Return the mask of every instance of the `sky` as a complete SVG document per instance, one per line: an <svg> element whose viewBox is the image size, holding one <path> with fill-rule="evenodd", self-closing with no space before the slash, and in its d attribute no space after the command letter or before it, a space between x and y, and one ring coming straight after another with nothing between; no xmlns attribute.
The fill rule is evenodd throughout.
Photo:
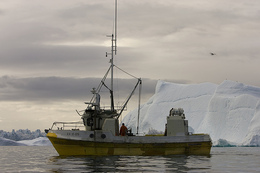
<svg viewBox="0 0 260 173"><path fill-rule="evenodd" d="M13 129L42 129L49 128L54 121L78 121L80 117L75 110L81 110L85 108L84 101L89 101L91 97L91 89L97 85L109 67L109 57L105 56L106 52L110 52L112 39L106 36L112 34L114 19L114 0L75 0L71 1L57 0L0 0L0 129L9 131ZM153 95L157 81L162 80L170 82L190 84L208 82L219 84L226 79L241 82L245 84L260 87L259 75L260 33L260 0L203 0L189 1L165 0L161 1L151 0L118 0L118 21L117 54L115 58L115 64L122 69L135 76L143 79L142 94L142 103ZM115 88L122 89L115 97L119 99L124 98L124 94L133 88L135 80L115 69L115 77L119 78Z"/></svg>

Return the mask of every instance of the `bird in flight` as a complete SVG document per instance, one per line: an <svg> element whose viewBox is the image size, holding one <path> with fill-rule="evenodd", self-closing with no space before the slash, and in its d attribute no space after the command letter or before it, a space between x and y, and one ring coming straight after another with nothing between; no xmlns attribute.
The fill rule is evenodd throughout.
<svg viewBox="0 0 260 173"><path fill-rule="evenodd" d="M217 55L215 53L212 52L209 54L213 55Z"/></svg>

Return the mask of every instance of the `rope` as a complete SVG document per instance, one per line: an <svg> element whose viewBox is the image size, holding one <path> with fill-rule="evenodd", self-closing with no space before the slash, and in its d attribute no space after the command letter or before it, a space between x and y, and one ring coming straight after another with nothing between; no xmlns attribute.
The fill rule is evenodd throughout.
<svg viewBox="0 0 260 173"><path fill-rule="evenodd" d="M114 66L123 72L136 79L140 79L136 77L127 72L115 65Z"/></svg>

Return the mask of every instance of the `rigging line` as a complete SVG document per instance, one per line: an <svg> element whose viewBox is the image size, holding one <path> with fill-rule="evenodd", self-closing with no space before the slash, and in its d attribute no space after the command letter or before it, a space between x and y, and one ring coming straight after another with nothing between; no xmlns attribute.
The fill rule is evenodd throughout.
<svg viewBox="0 0 260 173"><path fill-rule="evenodd" d="M111 65L109 68L102 79L97 88L97 92L99 93L105 80L106 80L106 78L111 68ZM93 95L90 101L90 103L92 103L95 97L95 95Z"/></svg>
<svg viewBox="0 0 260 173"><path fill-rule="evenodd" d="M120 81L116 80L116 91L115 89L116 93L115 94L117 98L117 106L119 106L119 91L118 93L119 89L119 82ZM119 75L118 74L118 70L116 67L115 74L115 75L117 79ZM116 63L117 65L117 59L115 59Z"/></svg>
<svg viewBox="0 0 260 173"><path fill-rule="evenodd" d="M122 106L121 104L119 108L121 109L125 106L124 105L127 101L131 94L129 94L129 96L125 98L126 99L122 102ZM126 104L126 106L127 106L127 105Z"/></svg>
<svg viewBox="0 0 260 173"><path fill-rule="evenodd" d="M120 112L117 117L117 120L121 115L129 100L130 100L134 93L136 88L138 85L139 84L141 84L141 79L138 79L138 81L135 86L127 100L122 107L121 111Z"/></svg>
<svg viewBox="0 0 260 173"><path fill-rule="evenodd" d="M111 68L111 66L110 66L103 78L100 83L98 87L98 93L101 89L102 85L103 85L105 80L106 80L108 74Z"/></svg>
<svg viewBox="0 0 260 173"><path fill-rule="evenodd" d="M114 66L123 72L136 79L140 79L136 77L127 72L115 65Z"/></svg>
<svg viewBox="0 0 260 173"><path fill-rule="evenodd" d="M109 89L107 85L102 81L102 83L111 93L111 89Z"/></svg>

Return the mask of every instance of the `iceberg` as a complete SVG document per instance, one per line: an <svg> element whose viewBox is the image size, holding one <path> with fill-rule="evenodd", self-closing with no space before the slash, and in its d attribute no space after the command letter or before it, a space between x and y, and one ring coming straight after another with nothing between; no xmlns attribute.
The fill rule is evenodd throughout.
<svg viewBox="0 0 260 173"><path fill-rule="evenodd" d="M155 93L146 103L141 106L139 122L139 128L141 132L146 133L150 131L156 131L160 132L164 131L164 126L161 125L166 123L166 116L168 115L171 108L176 108L180 107L184 109L186 117L189 122L190 129L196 133L209 133L214 143L218 143L219 140L228 141L233 144L248 146L260 146L260 88L258 87L246 85L242 83L226 80L219 85L211 83L191 84L179 84L166 82L160 80L157 84ZM137 121L137 109L129 113L123 118L123 122L135 132Z"/></svg>
<svg viewBox="0 0 260 173"><path fill-rule="evenodd" d="M213 142L213 146L218 147L235 147L238 145L234 144L233 144L228 141L224 139L220 139L217 141Z"/></svg>
<svg viewBox="0 0 260 173"><path fill-rule="evenodd" d="M14 130L13 128L12 132L7 132L3 130L0 130L0 137L1 137L15 141L27 140L31 140L39 137L45 137L46 135L46 134L42 132L38 129L35 131L31 131L28 129L24 129Z"/></svg>
<svg viewBox="0 0 260 173"><path fill-rule="evenodd" d="M3 130L0 130L0 146L51 146L51 143L46 136L46 134L42 132L38 129L35 131L31 131L27 129L23 129L15 130L13 128L12 132L7 132Z"/></svg>

